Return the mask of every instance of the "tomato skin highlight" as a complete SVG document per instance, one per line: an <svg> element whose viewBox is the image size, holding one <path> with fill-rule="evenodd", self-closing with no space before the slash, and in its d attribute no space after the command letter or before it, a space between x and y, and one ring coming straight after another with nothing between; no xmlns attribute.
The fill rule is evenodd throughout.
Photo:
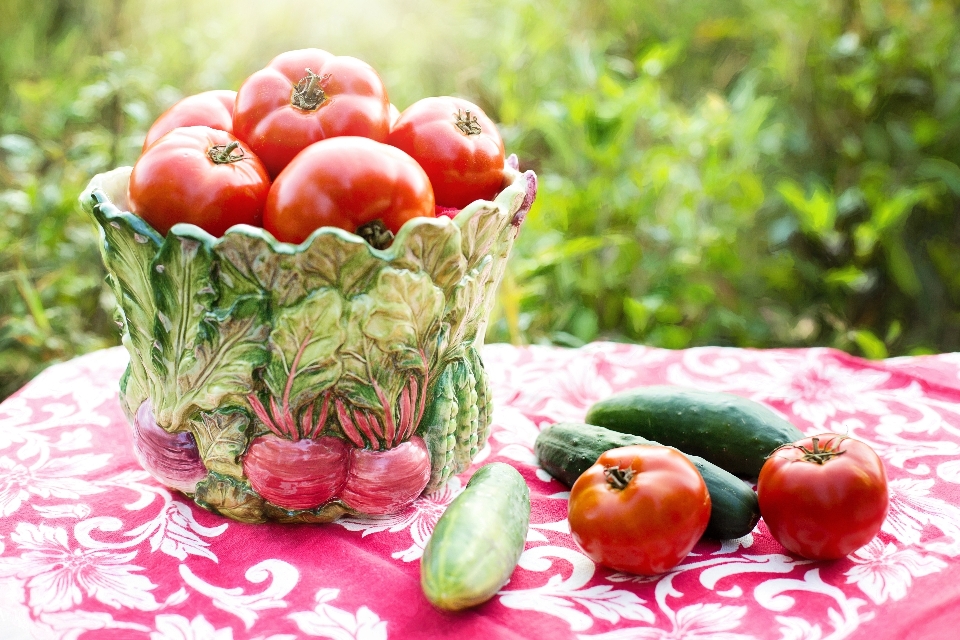
<svg viewBox="0 0 960 640"><path fill-rule="evenodd" d="M260 225L270 183L266 170L250 149L229 133L202 126L176 128L157 140L137 161L130 176L128 199L131 210L145 220L159 233L165 235L173 225L182 222L197 225L213 235L220 236L230 227L237 224ZM215 146L229 147L234 142L237 146L233 155L244 154L240 160L218 164L207 154Z"/></svg>
<svg viewBox="0 0 960 640"><path fill-rule="evenodd" d="M315 230L323 226L334 226L354 233L363 225L379 219L391 233L396 234L405 222L416 217L435 217L433 192L426 174L414 160L400 150L366 138L346 136L325 140L312 145L300 153L275 180L268 196L263 217L263 227L279 240L292 243L301 243Z"/></svg>
<svg viewBox="0 0 960 640"><path fill-rule="evenodd" d="M230 90L212 90L189 96L184 98L173 105L156 119L147 132L142 150L145 151L154 142L168 132L176 128L191 126L204 126L232 133L233 129L233 111L237 93Z"/></svg>
<svg viewBox="0 0 960 640"><path fill-rule="evenodd" d="M365 62L348 56L336 56L319 49L303 49L283 53L277 56L264 68L248 77L238 91L233 120L234 133L245 141L261 159L272 177L276 177L299 152L310 144L336 136L363 136L382 142L386 140L390 123L390 103L383 83L376 71ZM308 69L314 76L316 93L310 94L320 100L318 106L306 109L295 106L298 84L304 82L300 89L307 88L310 76Z"/></svg>
<svg viewBox="0 0 960 640"><path fill-rule="evenodd" d="M433 186L438 206L461 209L471 202L481 199L492 199L502 187L504 163L504 145L495 125L480 108L466 100L452 97L431 97L420 100L404 110L392 127L387 142L409 154L423 167ZM464 129L476 131L467 134Z"/></svg>
<svg viewBox="0 0 960 640"><path fill-rule="evenodd" d="M880 531L889 507L888 483L883 463L874 451L864 443L842 435L828 433L804 439L777 449L762 467L757 486L761 515L772 536L789 551L812 560L830 560L842 558L868 543ZM814 438L818 441L816 448L839 453L826 456L822 464L804 460L807 456L801 447L814 451Z"/></svg>
<svg viewBox="0 0 960 640"><path fill-rule="evenodd" d="M631 445L607 451L598 458L597 462L579 477L571 489L568 518L574 540L593 561L613 569L643 575L656 575L672 569L683 560L704 533L711 513L711 501L705 484L695 466L678 451L662 446ZM619 489L608 477L614 468L633 476L618 479L625 486Z"/></svg>

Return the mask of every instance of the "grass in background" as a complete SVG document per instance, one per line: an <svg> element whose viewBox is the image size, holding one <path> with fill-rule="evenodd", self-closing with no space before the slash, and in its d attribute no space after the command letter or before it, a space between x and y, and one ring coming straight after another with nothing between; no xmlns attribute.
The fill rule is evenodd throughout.
<svg viewBox="0 0 960 640"><path fill-rule="evenodd" d="M0 399L48 364L117 342L111 294L103 282L94 226L74 204L92 174L135 161L143 135L155 116L181 96L212 88L237 88L243 78L283 50L313 46L365 59L381 72L394 103L402 108L426 95L459 94L478 103L501 124L507 147L541 175L541 191L518 242L487 339L577 345L600 337L676 348L706 344L767 347L829 345L871 357L960 349L960 38L954 5L939 1L785 2L781 0L674 0L649 6L623 0L604 3L524 0L488 2L359 0L345 5L303 1L253 2L8 0L0 9Z"/></svg>

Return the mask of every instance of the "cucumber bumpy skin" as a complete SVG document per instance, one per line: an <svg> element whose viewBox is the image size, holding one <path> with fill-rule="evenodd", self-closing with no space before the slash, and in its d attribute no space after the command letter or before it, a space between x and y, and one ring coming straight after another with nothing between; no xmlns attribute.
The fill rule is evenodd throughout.
<svg viewBox="0 0 960 640"><path fill-rule="evenodd" d="M509 579L524 548L529 525L530 509L529 489L520 473L507 463L494 462L481 467L472 477L464 490L448 507L439 520L421 558L421 586L428 600L439 609L454 611L478 605L492 598Z"/></svg>
<svg viewBox="0 0 960 640"><path fill-rule="evenodd" d="M671 386L651 386L620 393L595 403L586 414L585 422L623 433L639 436L678 449L686 454L698 456L741 478L757 478L767 456L780 446L794 442L805 436L801 431L762 404L731 394L703 391Z"/></svg>
<svg viewBox="0 0 960 640"><path fill-rule="evenodd" d="M537 437L534 450L542 467L556 479L567 486L572 486L578 477L596 462L597 458L604 452L610 449L633 445L655 445L659 444L640 437L621 433L593 425L577 423L558 423L545 428ZM710 519L704 537L722 540L740 538L753 530L760 518L758 498L755 492L740 479L726 471L698 457L684 454L697 468L707 487L712 503Z"/></svg>

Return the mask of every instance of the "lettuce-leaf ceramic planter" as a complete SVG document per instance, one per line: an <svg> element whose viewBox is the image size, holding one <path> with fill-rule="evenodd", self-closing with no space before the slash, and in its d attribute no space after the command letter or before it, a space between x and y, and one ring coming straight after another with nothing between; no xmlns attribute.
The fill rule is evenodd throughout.
<svg viewBox="0 0 960 640"><path fill-rule="evenodd" d="M240 521L328 522L345 513L378 514L399 512L424 491L436 488L468 465L487 439L491 409L489 385L478 350L510 249L536 193L536 176L517 172L514 157L505 170L504 189L493 201L475 201L455 217L408 221L387 249L377 250L356 235L334 228L321 228L299 246L278 242L261 229L238 225L217 238L188 223L174 226L164 239L125 207L129 167L95 176L80 200L100 225L103 257L118 302L117 319L131 361L119 385L122 405L134 428L135 450L143 466L163 483L190 496L202 506Z"/></svg>

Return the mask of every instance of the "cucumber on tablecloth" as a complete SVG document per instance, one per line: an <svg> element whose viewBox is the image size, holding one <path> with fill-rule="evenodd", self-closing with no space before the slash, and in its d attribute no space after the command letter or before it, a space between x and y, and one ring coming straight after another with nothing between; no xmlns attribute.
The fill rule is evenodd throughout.
<svg viewBox="0 0 960 640"><path fill-rule="evenodd" d="M763 405L736 395L663 385L638 388L611 396L594 404L588 411L584 421L590 424L649 439L691 455L698 456L739 477L756 479L768 455L778 447L803 438L804 433Z"/></svg>
<svg viewBox="0 0 960 640"><path fill-rule="evenodd" d="M570 487L581 474L594 464L601 454L610 449L633 445L653 445L660 444L637 436L621 433L589 424L571 423L558 423L545 428L537 437L534 450L542 467L555 478ZM711 517L704 535L711 538L722 539L739 538L751 532L759 520L760 512L756 493L739 478L701 458L685 454L697 468L707 487L712 503Z"/></svg>
<svg viewBox="0 0 960 640"><path fill-rule="evenodd" d="M429 601L440 609L459 610L480 604L491 598L509 579L523 550L529 526L530 508L529 488L518 471L508 464L495 462L481 467L472 477L464 490L448 507L437 523L421 558L421 586Z"/></svg>

